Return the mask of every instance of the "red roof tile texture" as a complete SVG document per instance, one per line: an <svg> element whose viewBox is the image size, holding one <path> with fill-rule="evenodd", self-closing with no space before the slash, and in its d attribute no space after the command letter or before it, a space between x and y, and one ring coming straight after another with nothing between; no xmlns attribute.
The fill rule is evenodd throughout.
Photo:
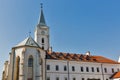
<svg viewBox="0 0 120 80"><path fill-rule="evenodd" d="M57 52L47 52L46 55L46 59L60 60L66 60L77 61L90 62L104 63L117 64L120 64L120 63L118 63L118 62L104 57L100 56L98 56L87 55L79 54L67 53Z"/></svg>
<svg viewBox="0 0 120 80"><path fill-rule="evenodd" d="M118 78L120 78L120 71L118 72L117 72L114 74L113 74L111 78L113 79Z"/></svg>

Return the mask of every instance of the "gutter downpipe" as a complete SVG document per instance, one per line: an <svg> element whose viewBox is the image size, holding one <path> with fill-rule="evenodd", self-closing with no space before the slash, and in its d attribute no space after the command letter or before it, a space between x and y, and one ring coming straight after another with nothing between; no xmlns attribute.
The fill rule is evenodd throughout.
<svg viewBox="0 0 120 80"><path fill-rule="evenodd" d="M68 72L68 80L70 80L70 76L69 69L69 60L67 60L67 64Z"/></svg>
<svg viewBox="0 0 120 80"><path fill-rule="evenodd" d="M101 62L101 68L103 80L104 80L103 68L103 64Z"/></svg>

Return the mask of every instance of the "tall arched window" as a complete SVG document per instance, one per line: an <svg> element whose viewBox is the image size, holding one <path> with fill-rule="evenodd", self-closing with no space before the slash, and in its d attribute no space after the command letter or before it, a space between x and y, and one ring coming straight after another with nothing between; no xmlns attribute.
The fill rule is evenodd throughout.
<svg viewBox="0 0 120 80"><path fill-rule="evenodd" d="M20 63L20 59L19 55L16 59L16 75L15 80L19 80L19 69Z"/></svg>
<svg viewBox="0 0 120 80"><path fill-rule="evenodd" d="M33 57L31 55L28 60L28 67L33 67Z"/></svg>
<svg viewBox="0 0 120 80"><path fill-rule="evenodd" d="M26 80L33 80L33 66L34 68L33 64L34 60L32 54L30 57L29 55L28 62L28 74L27 72L28 76L28 79Z"/></svg>

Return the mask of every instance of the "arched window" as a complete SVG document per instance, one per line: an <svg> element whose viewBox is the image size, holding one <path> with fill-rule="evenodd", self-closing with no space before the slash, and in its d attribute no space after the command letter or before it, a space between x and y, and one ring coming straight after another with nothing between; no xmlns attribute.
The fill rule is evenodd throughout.
<svg viewBox="0 0 120 80"><path fill-rule="evenodd" d="M44 38L42 38L42 43L44 43Z"/></svg>
<svg viewBox="0 0 120 80"><path fill-rule="evenodd" d="M27 80L33 80L33 69L34 65L33 67L34 60L32 54L30 57L29 55L28 62L28 70L27 74L28 76Z"/></svg>
<svg viewBox="0 0 120 80"><path fill-rule="evenodd" d="M28 60L28 67L33 67L33 57L31 55Z"/></svg>
<svg viewBox="0 0 120 80"><path fill-rule="evenodd" d="M20 63L20 59L19 55L16 59L16 75L15 80L19 80L19 69Z"/></svg>

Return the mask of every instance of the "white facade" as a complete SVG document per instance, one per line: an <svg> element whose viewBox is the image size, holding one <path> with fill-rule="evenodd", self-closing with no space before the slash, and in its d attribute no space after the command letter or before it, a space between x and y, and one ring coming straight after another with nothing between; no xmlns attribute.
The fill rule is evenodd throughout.
<svg viewBox="0 0 120 80"><path fill-rule="evenodd" d="M111 75L112 75L120 69L120 64L110 64L98 63L88 62L72 61L56 60L49 60L49 59L45 61L47 61L46 66L49 65L50 65L50 70L45 71L48 73L46 73L47 75L46 77L51 79L49 80L56 80L56 77L59 77L59 80L65 80L66 77L67 79L68 80L73 80L74 77L76 80L81 80L85 79L83 80L93 79L108 80L110 80ZM59 67L59 69L60 70L56 71L56 65L60 66ZM65 72L64 67L65 66L67 66L67 70ZM73 66L75 70L73 71L72 72L72 68ZM83 67L83 71L81 71L81 67ZM106 73L104 69L105 69L106 67L107 71ZM114 69L114 72L112 72L112 69ZM88 71L85 69L88 68ZM92 70L93 68L93 72ZM97 70L98 68L98 72Z"/></svg>

